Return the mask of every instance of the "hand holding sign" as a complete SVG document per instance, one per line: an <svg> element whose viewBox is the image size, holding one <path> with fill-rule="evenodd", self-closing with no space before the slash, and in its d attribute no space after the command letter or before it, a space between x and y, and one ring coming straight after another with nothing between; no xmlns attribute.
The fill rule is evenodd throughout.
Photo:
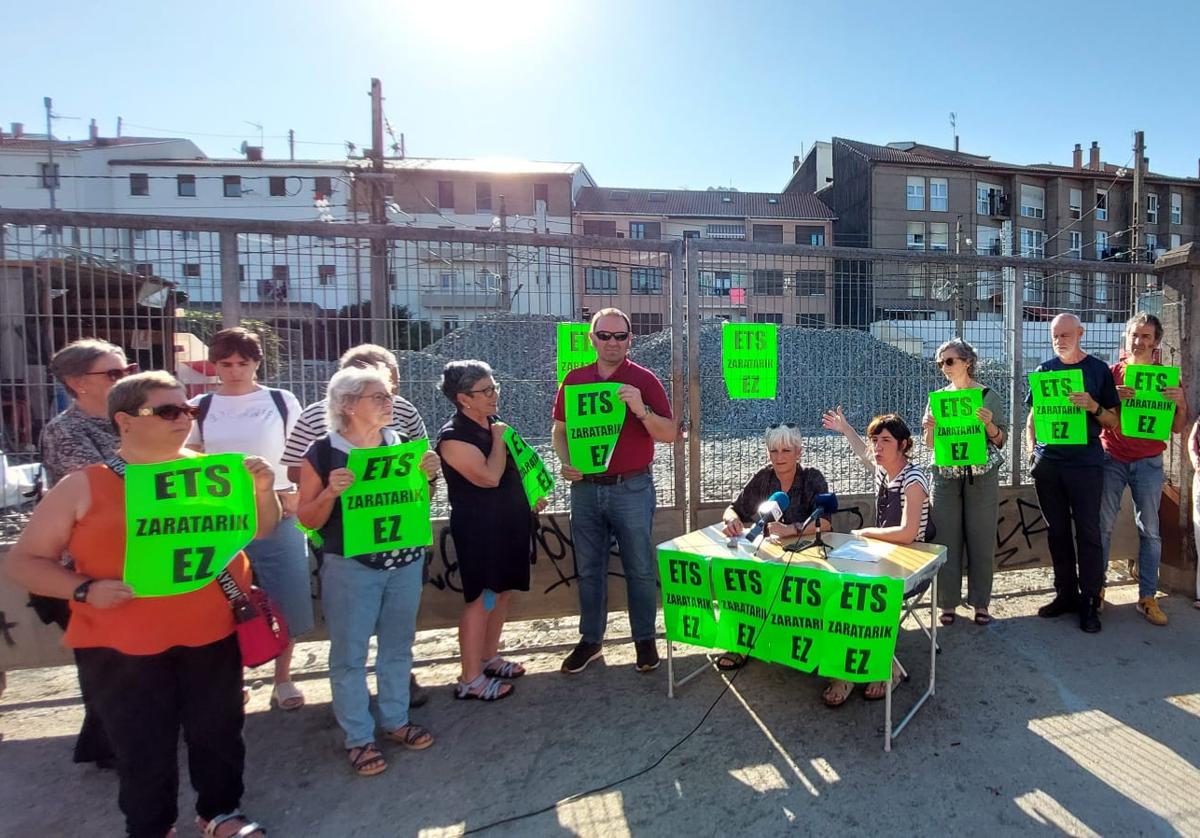
<svg viewBox="0 0 1200 838"><path fill-rule="evenodd" d="M252 478L255 492L259 493L269 491L274 491L275 475L270 463L262 457L250 455L243 460L244 466Z"/></svg>
<svg viewBox="0 0 1200 838"><path fill-rule="evenodd" d="M428 439L420 438L414 441L397 445L354 449L349 452L347 468L354 474L350 489L341 495L345 556L368 555L397 549L432 545L429 490L425 467L441 461L435 457L429 460Z"/></svg>
<svg viewBox="0 0 1200 838"><path fill-rule="evenodd" d="M1158 440L1163 441L1169 439L1176 412L1184 402L1179 384L1180 368L1151 365L1130 365L1125 367L1123 390L1128 389L1132 391L1131 397L1123 400L1121 407L1121 433L1126 437Z"/></svg>
<svg viewBox="0 0 1200 838"><path fill-rule="evenodd" d="M500 426L504 428L503 438L521 479L524 491L532 509L537 512L544 508L547 502L547 497L554 487L554 480L536 450L525 442L516 431L501 422L492 427Z"/></svg>
<svg viewBox="0 0 1200 838"><path fill-rule="evenodd" d="M355 474L347 468L338 468L331 471L329 475L327 489L334 498L338 497L349 488L355 482Z"/></svg>
<svg viewBox="0 0 1200 838"><path fill-rule="evenodd" d="M978 415L982 407L982 390L974 388L951 390L940 390L929 393L930 415L933 421L934 465L941 467L957 467L983 465L987 460L987 446L984 425Z"/></svg>
<svg viewBox="0 0 1200 838"><path fill-rule="evenodd" d="M1077 368L1058 371L1034 372L1029 374L1033 405L1034 428L1037 441L1046 445L1082 445L1087 443L1087 417L1082 408L1071 396L1083 393L1083 372Z"/></svg>
<svg viewBox="0 0 1200 838"><path fill-rule="evenodd" d="M623 385L609 382L590 384L566 385L564 396L568 452L572 466L582 474L600 474L607 469L626 417L626 404L617 393Z"/></svg>

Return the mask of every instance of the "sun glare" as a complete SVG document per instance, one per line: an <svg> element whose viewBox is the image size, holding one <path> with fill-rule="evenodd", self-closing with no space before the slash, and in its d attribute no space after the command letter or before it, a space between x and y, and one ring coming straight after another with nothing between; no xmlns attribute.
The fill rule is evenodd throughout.
<svg viewBox="0 0 1200 838"><path fill-rule="evenodd" d="M412 34L446 43L457 44L473 48L491 46L500 51L517 44L526 44L545 33L549 21L563 6L550 0L417 0L399 5L403 21L419 31Z"/></svg>

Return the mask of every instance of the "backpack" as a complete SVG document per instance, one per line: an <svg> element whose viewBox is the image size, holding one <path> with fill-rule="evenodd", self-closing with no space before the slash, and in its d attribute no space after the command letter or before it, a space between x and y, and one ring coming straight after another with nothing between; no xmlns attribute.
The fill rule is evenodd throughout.
<svg viewBox="0 0 1200 838"><path fill-rule="evenodd" d="M201 447L204 443L203 423L211 409L214 393L203 394L197 405L198 411L196 418L197 428L199 432ZM286 446L288 433L287 429L288 413L286 402L283 395L283 391L275 388L266 388L282 418L284 441Z"/></svg>

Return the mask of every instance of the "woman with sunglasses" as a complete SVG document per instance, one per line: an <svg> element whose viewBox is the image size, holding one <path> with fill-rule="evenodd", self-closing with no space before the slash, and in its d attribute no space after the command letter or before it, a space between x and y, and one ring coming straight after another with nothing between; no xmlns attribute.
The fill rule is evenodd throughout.
<svg viewBox="0 0 1200 838"><path fill-rule="evenodd" d="M792 539L815 533L812 526L802 532L796 522L805 520L813 509L815 496L829 491L826 479L818 469L799 466L803 448L803 437L794 423L771 425L764 434L768 463L751 477L732 504L727 507L722 516L723 534L730 538L741 537L745 531L745 525L754 520L759 506L777 491L788 494L789 503L780 520L768 524L765 533L771 539ZM717 660L718 669L729 671L739 669L747 662L746 656L735 652L723 652ZM829 530L828 521L821 521L822 529Z"/></svg>
<svg viewBox="0 0 1200 838"><path fill-rule="evenodd" d="M371 636L377 636L376 672L378 720L386 738L410 750L424 750L435 742L429 731L409 720L410 677L426 547L415 547L358 555L345 555L340 497L356 479L347 466L351 449L396 445L406 440L388 427L392 422L393 400L388 372L378 367L345 367L332 376L327 391L327 433L309 445L301 470L299 520L304 526L320 531L324 558L320 573L322 605L330 639L329 668L334 715L344 734L344 743L352 769L361 777L382 773L388 765L375 740L376 722L371 713L366 666ZM427 450L418 466L430 482L436 477L441 462L435 453Z"/></svg>
<svg viewBox="0 0 1200 838"><path fill-rule="evenodd" d="M508 426L496 418L500 389L488 364L478 360L449 362L443 370L442 392L456 406L456 413L439 431L437 450L443 461L451 510L450 525L466 605L459 623L462 673L454 692L456 699L500 700L512 694L514 688L510 681L526 673L522 664L504 659L498 649L513 590L529 591L532 537L537 517L531 511L518 470L509 455L504 436ZM534 512L541 511L547 501L541 500Z"/></svg>
<svg viewBox="0 0 1200 838"><path fill-rule="evenodd" d="M933 523L928 479L919 467L910 461L913 445L912 431L899 415L892 413L875 416L866 428L869 446L850 425L840 406L823 413L822 422L826 429L839 432L846 438L856 458L867 468L873 471L876 489L876 526L851 530L851 534L900 545L931 541L937 530ZM834 679L822 695L825 705L832 707L844 704L855 686L850 682ZM866 700L880 700L886 696L887 681L869 683L864 692ZM901 682L904 673L893 663L893 688ZM926 587L920 586L907 596L919 595Z"/></svg>
<svg viewBox="0 0 1200 838"><path fill-rule="evenodd" d="M120 380L108 394L108 413L119 434L119 445L112 458L67 476L42 500L5 563L9 575L31 591L71 600L72 615L64 642L76 651L81 680L113 746L120 788L118 800L130 836L172 836L178 812L178 743L181 727L188 750L189 779L197 794L195 822L205 836L259 838L266 833L238 811L243 791L244 744L243 740L242 665L231 606L216 582L185 594L137 598L123 579L126 548L126 498L123 478L126 464L155 464L196 456L184 447L194 413L179 382L166 372L145 372ZM272 470L262 458L246 457L245 466L252 478L259 536L271 531L280 515ZM245 554L239 552L227 568L244 590L251 582ZM74 569L65 568L58 559L66 551L75 559Z"/></svg>
<svg viewBox="0 0 1200 838"><path fill-rule="evenodd" d="M989 607L992 588L999 502L999 466L1004 461L1003 448L1008 433L1003 401L999 394L975 380L978 355L970 344L956 337L942 344L934 357L948 384L937 392L971 389L982 389L983 403L975 414L983 424L987 442L987 461L981 466L933 466L932 504L933 518L941 543L947 547L947 561L938 571L938 605L941 609L940 624L949 627L955 620L955 610L962 602L962 578L965 570L967 578L967 604L974 608L974 623L983 627L991 622ZM923 419L925 444L932 450L936 423L928 404Z"/></svg>

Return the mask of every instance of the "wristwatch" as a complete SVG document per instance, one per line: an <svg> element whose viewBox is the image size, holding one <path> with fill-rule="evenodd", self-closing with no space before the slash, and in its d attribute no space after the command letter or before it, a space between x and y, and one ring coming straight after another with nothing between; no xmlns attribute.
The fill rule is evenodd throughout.
<svg viewBox="0 0 1200 838"><path fill-rule="evenodd" d="M1092 411L1092 415L1097 418L1101 415L1104 409L1101 405L1097 405L1096 410Z"/></svg>
<svg viewBox="0 0 1200 838"><path fill-rule="evenodd" d="M97 580L93 579L87 579L78 586L74 591L72 595L73 600L80 603L86 603L90 587Z"/></svg>

